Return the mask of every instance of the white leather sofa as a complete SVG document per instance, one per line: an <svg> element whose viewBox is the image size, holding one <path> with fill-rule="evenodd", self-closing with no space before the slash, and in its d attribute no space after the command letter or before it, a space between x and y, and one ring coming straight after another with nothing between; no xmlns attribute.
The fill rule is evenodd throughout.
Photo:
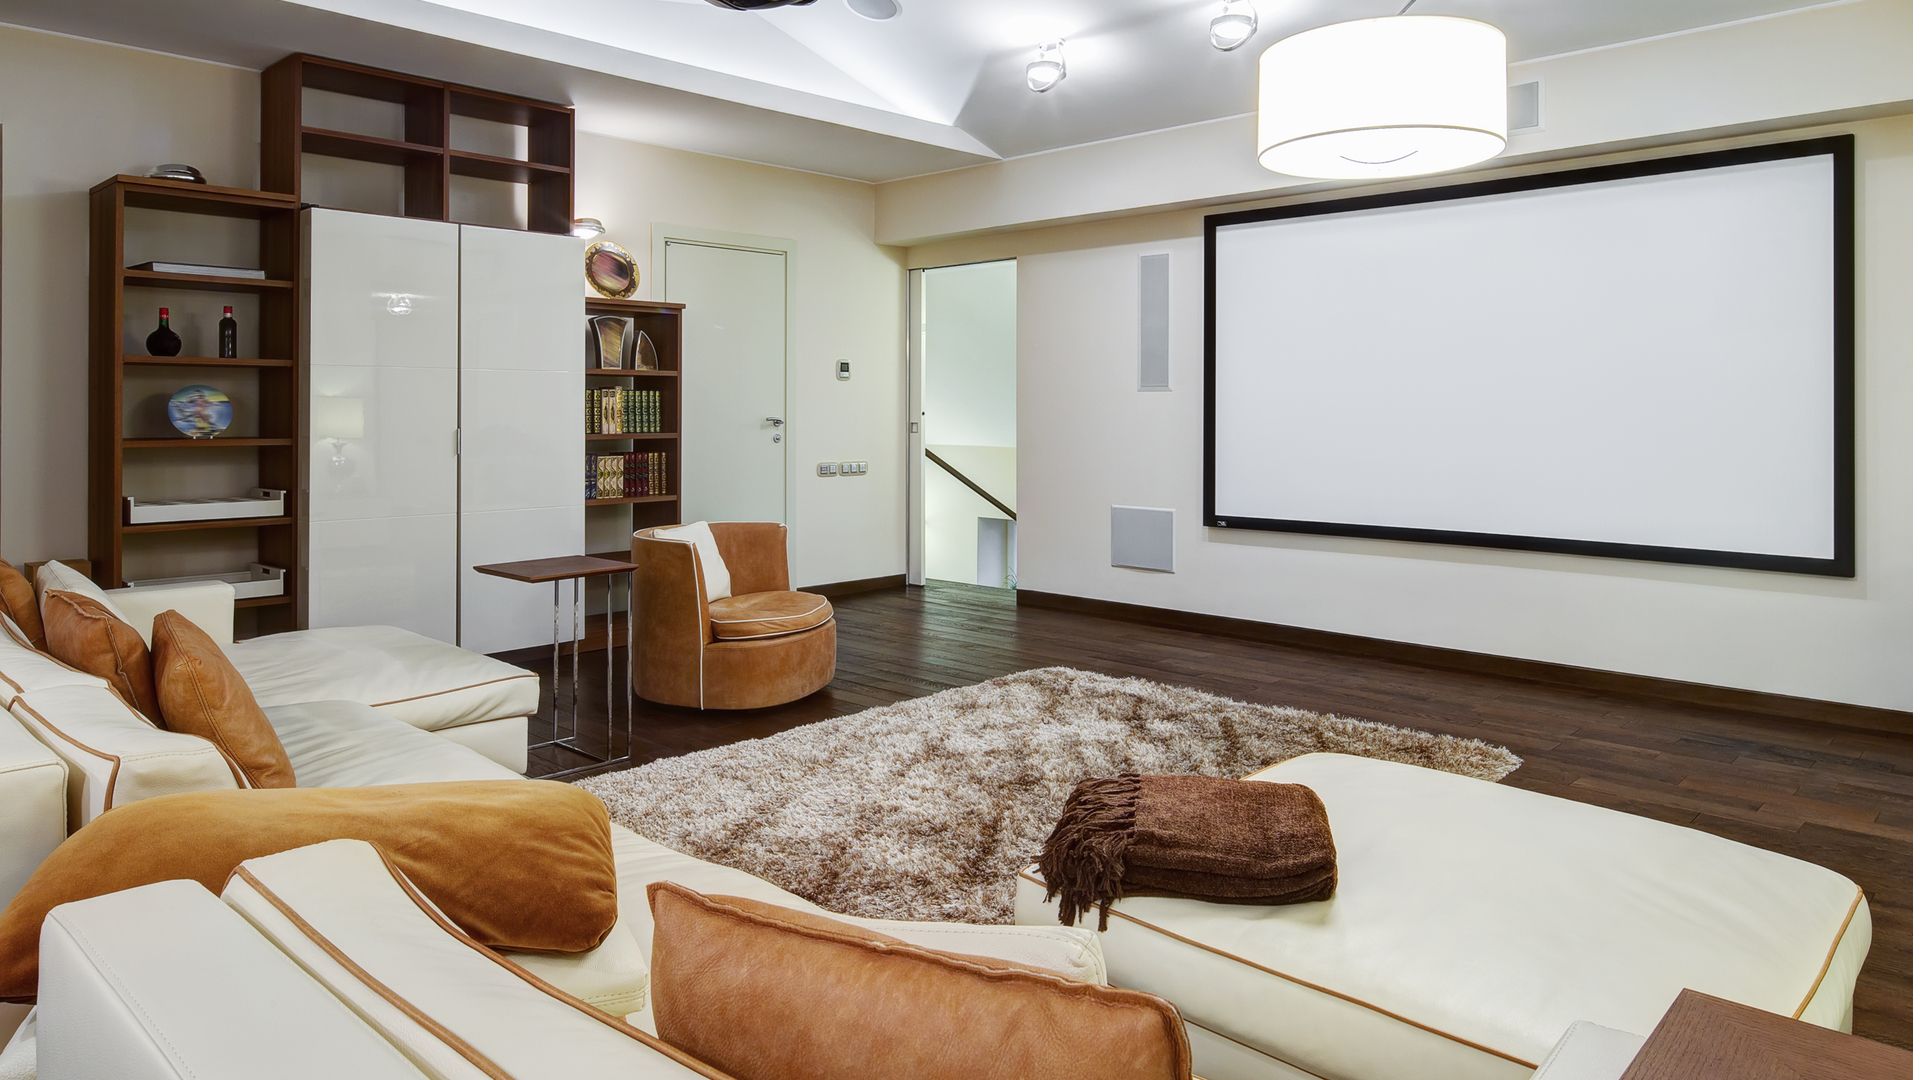
<svg viewBox="0 0 1920 1080"><path fill-rule="evenodd" d="M1115 904L1102 944L1113 984L1156 993L1176 1004L1188 1024L1197 1072L1213 1080L1325 1077L1346 1080L1517 1080L1531 1075L1573 1023L1585 1021L1646 1037L1681 989L1690 988L1842 1031L1850 1028L1853 990L1872 935L1860 887L1824 868L1686 828L1448 773L1338 754L1309 754L1266 769L1252 779L1310 785L1326 804L1340 863L1338 892L1330 902L1268 908L1136 896ZM1031 866L1017 878L1016 923L1057 926L1057 910Z"/></svg>

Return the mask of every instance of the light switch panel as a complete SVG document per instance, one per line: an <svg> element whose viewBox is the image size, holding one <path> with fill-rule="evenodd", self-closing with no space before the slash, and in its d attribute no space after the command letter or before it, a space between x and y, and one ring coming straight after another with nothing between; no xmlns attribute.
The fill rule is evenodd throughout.
<svg viewBox="0 0 1920 1080"><path fill-rule="evenodd" d="M817 465L817 475L823 477L829 477L837 475L840 471L840 467L838 463L830 462L822 462Z"/></svg>

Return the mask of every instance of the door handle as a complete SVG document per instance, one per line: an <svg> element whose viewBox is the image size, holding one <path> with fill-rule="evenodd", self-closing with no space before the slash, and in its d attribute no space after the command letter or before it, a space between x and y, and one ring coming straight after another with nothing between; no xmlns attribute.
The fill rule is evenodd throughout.
<svg viewBox="0 0 1920 1080"><path fill-rule="evenodd" d="M764 422L769 423L777 427L783 426L785 422L783 418L775 417L764 417Z"/></svg>

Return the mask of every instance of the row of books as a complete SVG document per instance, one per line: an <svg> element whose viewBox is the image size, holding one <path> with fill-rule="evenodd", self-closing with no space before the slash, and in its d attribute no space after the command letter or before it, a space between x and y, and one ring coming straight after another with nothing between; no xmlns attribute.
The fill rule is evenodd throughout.
<svg viewBox="0 0 1920 1080"><path fill-rule="evenodd" d="M591 388L586 390L586 434L601 434L657 433L662 431L661 392L656 390L633 390L610 388Z"/></svg>
<svg viewBox="0 0 1920 1080"><path fill-rule="evenodd" d="M624 453L588 454L586 459L585 494L588 499L622 498L669 494L667 453L661 452L628 452Z"/></svg>

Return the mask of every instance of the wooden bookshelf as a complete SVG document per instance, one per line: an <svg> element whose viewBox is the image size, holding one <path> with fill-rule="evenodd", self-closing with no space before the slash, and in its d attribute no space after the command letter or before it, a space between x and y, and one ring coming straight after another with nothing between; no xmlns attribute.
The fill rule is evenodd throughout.
<svg viewBox="0 0 1920 1080"><path fill-rule="evenodd" d="M131 564L138 577L174 576L188 571L168 564L228 557L295 570L304 526L296 498L305 472L299 413L303 394L298 356L298 202L288 194L121 175L103 181L90 192L88 555L94 580L107 589L125 585ZM135 270L128 267L128 216L148 212L253 221L258 232L255 253L265 280ZM137 342L150 318L151 294L129 307L128 290L160 291L163 303L211 316L227 297L254 299L258 356L240 358L144 355ZM169 485L206 497L227 496L237 460L256 486L288 490L287 513L275 517L135 524L126 522L125 497L147 495L129 480L129 467L162 463ZM145 417L155 379L174 372L182 385L202 379L217 383L221 372L235 379L236 425L254 434L198 440L155 435L168 428L164 416ZM286 574L286 594L243 601L235 630L244 636L304 626L305 598L297 592L297 573ZM213 341L187 341L188 350L212 351ZM147 378L138 391L129 391L129 373ZM182 299L163 298L178 289L194 295Z"/></svg>
<svg viewBox="0 0 1920 1080"><path fill-rule="evenodd" d="M571 106L438 81L306 54L291 54L261 74L261 186L303 202L302 165L307 156L342 159L397 168L401 216L452 222L450 195L453 177L525 186L525 223L532 232L567 233L573 216L574 114ZM398 106L402 138L307 125L302 100L309 89ZM456 145L456 117L525 128L526 157L511 157Z"/></svg>
<svg viewBox="0 0 1920 1080"><path fill-rule="evenodd" d="M628 318L652 339L659 358L660 370L587 368L587 387L654 390L661 392L661 432L584 435L586 453L666 452L668 493L612 498L587 498L589 536L606 530L596 514L616 515L624 535L643 528L680 523L681 460L681 398L678 378L682 362L684 305L658 301L624 300L588 297L582 319L608 315Z"/></svg>

